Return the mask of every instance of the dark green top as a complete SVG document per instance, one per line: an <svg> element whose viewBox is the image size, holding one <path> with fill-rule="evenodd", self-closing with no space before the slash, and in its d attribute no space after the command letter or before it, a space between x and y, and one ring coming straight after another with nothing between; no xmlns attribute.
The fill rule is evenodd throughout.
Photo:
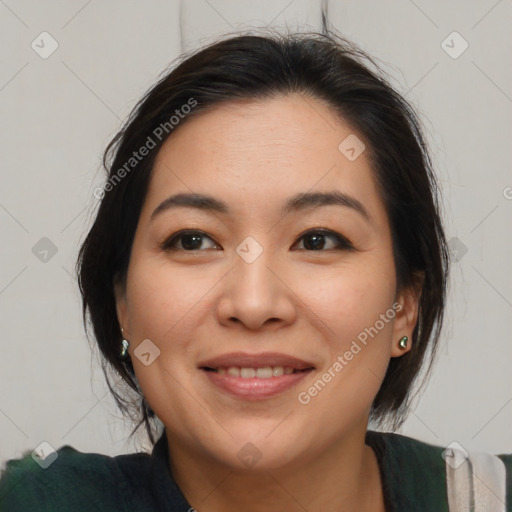
<svg viewBox="0 0 512 512"><path fill-rule="evenodd" d="M70 511L75 512L148 511L188 512L191 507L174 481L169 469L167 440L164 433L154 447L152 454L135 454L112 457L96 454L84 454L68 446L59 449L57 459L44 470L28 453L23 459L9 461L0 481L0 512L53 512ZM396 434L367 431L366 442L375 450L381 473L387 512L448 512L445 462L442 456L443 448L435 446ZM507 472L507 512L512 512L510 497L512 485L512 455L501 455L501 459L505 464Z"/></svg>

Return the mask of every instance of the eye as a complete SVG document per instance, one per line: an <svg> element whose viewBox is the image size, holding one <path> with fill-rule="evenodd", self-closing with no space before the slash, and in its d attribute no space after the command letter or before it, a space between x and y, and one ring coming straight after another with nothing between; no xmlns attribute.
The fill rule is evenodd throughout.
<svg viewBox="0 0 512 512"><path fill-rule="evenodd" d="M169 251L174 251L178 250L191 252L192 251L205 249L202 246L204 239L212 241L214 246L217 245L211 237L200 231L194 230L182 230L172 235L163 242L160 246L162 250Z"/></svg>
<svg viewBox="0 0 512 512"><path fill-rule="evenodd" d="M313 251L320 251L324 249L329 250L329 249L352 250L354 248L350 241L338 233L324 229L312 229L300 236L299 240L303 240L303 247L298 249ZM331 239L331 243L325 241L327 240Z"/></svg>
<svg viewBox="0 0 512 512"><path fill-rule="evenodd" d="M350 250L354 248L350 241L341 235L333 231L324 229L312 229L300 236L298 240L303 242L303 247L299 247L300 250L317 251L337 249L342 250ZM189 252L207 249L214 249L219 246L207 235L203 232L196 230L182 230L172 235L161 244L161 249L167 251L184 251ZM208 240L214 245L209 247L203 247L204 240Z"/></svg>

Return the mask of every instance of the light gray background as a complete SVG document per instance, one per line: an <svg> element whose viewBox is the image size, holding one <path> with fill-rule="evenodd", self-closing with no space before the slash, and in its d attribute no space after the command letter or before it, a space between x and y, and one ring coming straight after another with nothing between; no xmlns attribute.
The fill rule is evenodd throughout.
<svg viewBox="0 0 512 512"><path fill-rule="evenodd" d="M104 182L99 157L137 100L179 53L207 42L213 36L248 27L279 26L320 28L320 2L303 0L187 0L182 7L178 1L0 1L1 44L0 103L2 121L0 207L0 300L1 330L0 383L0 464L45 441L57 448L67 443L82 451L94 451L111 455L132 451L142 443L126 441L129 430L106 390L103 376L84 336L77 287L73 268L79 246L97 205L92 191ZM456 440L467 449L511 453L512 387L511 365L512 289L511 272L512 177L510 173L512 52L511 37L512 6L510 0L436 1L329 1L330 24L384 62L400 91L420 109L444 191L447 232L459 260L454 266L447 323L436 368L429 384L400 432L442 446ZM456 59L447 54L441 44L455 30L470 46ZM42 262L31 249L45 236L55 244L57 253ZM46 31L59 43L55 52L44 60L30 45L34 40L39 52L47 51L51 42L42 32ZM463 46L452 35L446 42L455 52Z"/></svg>

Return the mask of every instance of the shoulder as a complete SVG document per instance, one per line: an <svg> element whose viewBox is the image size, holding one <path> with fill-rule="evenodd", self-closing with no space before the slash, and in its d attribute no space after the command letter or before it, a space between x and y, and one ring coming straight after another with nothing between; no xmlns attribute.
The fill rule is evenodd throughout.
<svg viewBox="0 0 512 512"><path fill-rule="evenodd" d="M445 465L444 454L445 447L432 444L403 435L387 432L383 433L379 432L369 432L369 438L378 438L378 442L388 461L398 464L403 467L406 467L420 463L422 468L427 468L435 474L440 475L444 474Z"/></svg>
<svg viewBox="0 0 512 512"><path fill-rule="evenodd" d="M456 504L465 503L469 507L472 500L489 505L488 510L512 510L512 454L494 455L476 451L466 451L464 447L455 442L442 446L432 444L398 434L373 432L369 431L367 437L367 443L372 446L381 457L381 467L387 474L386 478L396 498L411 505L416 502L426 503L438 510L448 510L448 503L453 508ZM508 508L504 508L505 501Z"/></svg>
<svg viewBox="0 0 512 512"><path fill-rule="evenodd" d="M443 467L445 474L448 469L455 470L462 466L467 462L472 466L473 472L480 468L485 472L491 471L492 467L496 468L505 476L507 484L507 490L512 493L512 454L492 454L479 451L467 450L457 442L453 442L445 446L435 445L405 436L392 433L385 433L386 442L389 448L398 459L409 459L412 461L422 461L432 467Z"/></svg>
<svg viewBox="0 0 512 512"><path fill-rule="evenodd" d="M366 441L374 450L379 461L384 489L389 498L390 510L407 510L448 512L447 499L445 463L442 456L443 448L433 445L400 434L367 431Z"/></svg>
<svg viewBox="0 0 512 512"><path fill-rule="evenodd" d="M33 458L30 453L19 459L9 461L0 477L0 510L8 510L12 512L22 512L30 510L46 511L73 510L77 512L84 510L106 511L111 510L123 510L125 502L128 510L134 503L133 489L136 481L139 496L143 495L144 483L150 480L145 476L149 472L150 456L146 454L138 454L110 457L103 455L82 453L66 445L41 462Z"/></svg>
<svg viewBox="0 0 512 512"><path fill-rule="evenodd" d="M435 445L416 439L403 435L390 432L381 432L369 431L368 435L380 438L386 446L386 448L392 450L398 454L410 453L410 450L422 454L437 455L441 454L444 449L441 446Z"/></svg>

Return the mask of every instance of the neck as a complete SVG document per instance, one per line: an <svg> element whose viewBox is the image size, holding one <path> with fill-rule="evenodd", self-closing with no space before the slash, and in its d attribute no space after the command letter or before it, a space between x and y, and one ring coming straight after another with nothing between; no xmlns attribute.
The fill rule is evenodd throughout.
<svg viewBox="0 0 512 512"><path fill-rule="evenodd" d="M206 460L204 455L179 448L179 442L167 433L170 450L171 471L176 482L191 505L200 512L222 512L240 510L255 512L270 512L286 510L292 512L346 512L356 510L368 512L385 512L380 475L377 460L372 449L364 443L365 429L347 435L334 445L329 445L314 457L294 462L282 467L269 469L264 468L247 470L239 470L224 465L215 460Z"/></svg>

